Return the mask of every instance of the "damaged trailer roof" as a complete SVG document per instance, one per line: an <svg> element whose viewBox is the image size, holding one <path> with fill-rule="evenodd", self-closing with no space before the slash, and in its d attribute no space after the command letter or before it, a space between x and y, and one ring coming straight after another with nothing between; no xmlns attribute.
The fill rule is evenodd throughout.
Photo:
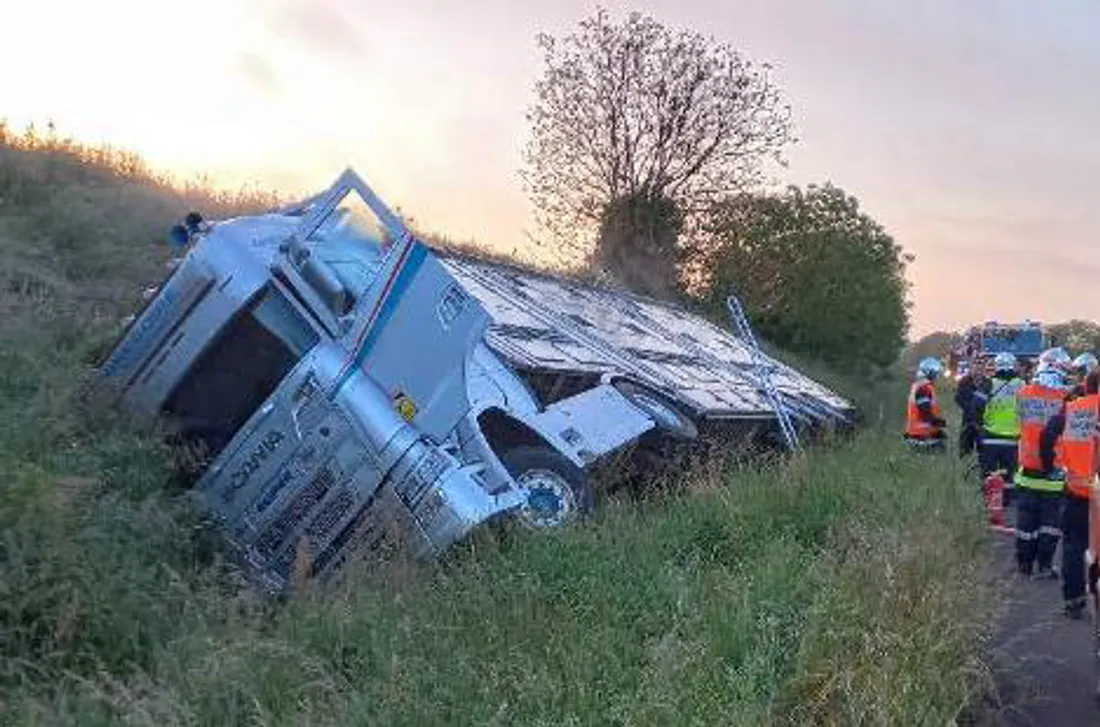
<svg viewBox="0 0 1100 727"><path fill-rule="evenodd" d="M761 388L748 344L707 320L671 304L458 254L436 251L448 269L487 310L492 320L486 339L491 347L515 366L532 370L626 374L674 395L703 419L739 418L768 419L777 416ZM806 376L762 353L774 384L789 414L798 421L847 420L854 409L853 404Z"/></svg>

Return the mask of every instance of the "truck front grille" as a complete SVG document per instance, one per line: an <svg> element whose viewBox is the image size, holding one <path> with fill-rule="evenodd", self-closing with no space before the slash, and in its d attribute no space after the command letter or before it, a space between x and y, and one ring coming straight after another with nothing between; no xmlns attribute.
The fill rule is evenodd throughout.
<svg viewBox="0 0 1100 727"><path fill-rule="evenodd" d="M388 484L376 493L328 545L317 556L312 563L311 575L327 577L342 567L347 558L385 551L411 535L415 542L407 544L413 547L422 539L410 515Z"/></svg>
<svg viewBox="0 0 1100 727"><path fill-rule="evenodd" d="M311 508L321 501L335 484L335 475L328 466L319 469L308 486L291 501L258 540L255 547L258 554L265 559L270 558L296 529Z"/></svg>
<svg viewBox="0 0 1100 727"><path fill-rule="evenodd" d="M325 504L306 530L306 534L313 542L317 542L326 537L354 504L354 499L350 491L345 486L331 498Z"/></svg>

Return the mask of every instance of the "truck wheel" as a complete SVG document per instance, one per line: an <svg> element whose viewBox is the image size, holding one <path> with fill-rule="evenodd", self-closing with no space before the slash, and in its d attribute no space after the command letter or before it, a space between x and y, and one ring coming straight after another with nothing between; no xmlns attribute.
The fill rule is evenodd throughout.
<svg viewBox="0 0 1100 727"><path fill-rule="evenodd" d="M636 407L653 419L659 430L676 439L691 440L698 436L698 430L694 422L680 408L666 397L647 388L628 381L615 381L612 386Z"/></svg>
<svg viewBox="0 0 1100 727"><path fill-rule="evenodd" d="M506 452L500 459L519 486L527 488L530 492L527 502L516 511L516 518L527 527L538 530L551 529L587 518L592 513L593 497L585 472L561 454L546 446L520 446Z"/></svg>

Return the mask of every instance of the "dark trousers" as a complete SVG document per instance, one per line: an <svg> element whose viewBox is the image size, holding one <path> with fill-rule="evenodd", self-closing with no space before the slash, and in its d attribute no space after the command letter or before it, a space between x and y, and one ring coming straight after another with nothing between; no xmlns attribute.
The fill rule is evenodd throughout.
<svg viewBox="0 0 1100 727"><path fill-rule="evenodd" d="M1050 570L1061 533L1059 529L1063 496L1062 492L1053 492L1021 487L1017 489L1014 496L1017 514L1015 527L1017 567L1020 572L1030 575L1037 563L1040 572Z"/></svg>
<svg viewBox="0 0 1100 727"><path fill-rule="evenodd" d="M979 448L979 465L983 481L988 475L997 470L1004 470L1005 488L1003 495L1003 503L1006 508L1010 505L1013 492L1013 480L1017 465L1017 459L1018 449L1016 443L1006 444L982 442Z"/></svg>
<svg viewBox="0 0 1100 727"><path fill-rule="evenodd" d="M1086 576L1085 553L1088 547L1089 531L1089 500L1071 495L1066 495L1062 520L1063 539L1062 544L1062 575L1063 597L1068 605L1084 605L1086 601Z"/></svg>
<svg viewBox="0 0 1100 727"><path fill-rule="evenodd" d="M964 458L976 448L978 431L976 424L968 422L963 422L960 429L958 441L959 453L960 458Z"/></svg>

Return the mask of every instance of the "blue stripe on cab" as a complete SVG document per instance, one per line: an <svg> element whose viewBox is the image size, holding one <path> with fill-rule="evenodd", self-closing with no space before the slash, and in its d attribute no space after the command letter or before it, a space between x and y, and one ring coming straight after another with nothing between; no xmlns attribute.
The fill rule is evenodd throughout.
<svg viewBox="0 0 1100 727"><path fill-rule="evenodd" d="M427 256L427 249L423 244L413 241L413 247L380 308L377 317L354 356L353 362L335 384L333 391L334 398L354 373L360 368L391 318Z"/></svg>

